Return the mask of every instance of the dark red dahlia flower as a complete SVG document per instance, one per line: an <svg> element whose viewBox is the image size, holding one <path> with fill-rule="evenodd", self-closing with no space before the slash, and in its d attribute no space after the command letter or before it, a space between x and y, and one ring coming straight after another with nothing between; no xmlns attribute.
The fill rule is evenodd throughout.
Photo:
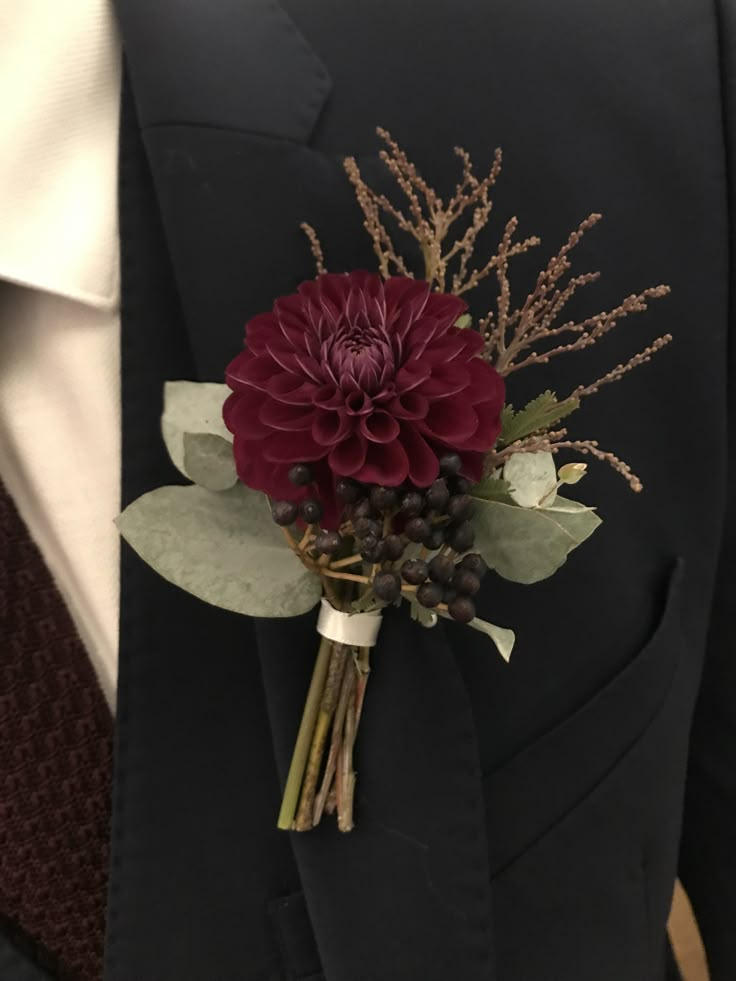
<svg viewBox="0 0 736 981"><path fill-rule="evenodd" d="M499 436L504 380L479 354L483 341L476 331L453 326L467 306L456 296L431 292L426 282L397 277L384 282L378 275L359 272L323 275L299 286L297 294L277 299L272 312L256 316L246 326L246 348L227 368L227 383L233 391L224 406L224 419L233 436L238 475L244 483L277 499L301 499L307 491L290 483L286 473L295 462L310 463L326 512L335 520L332 489L336 477L349 476L361 482L397 486L407 480L420 487L428 486L438 475L438 456L453 450L463 459L462 475L480 480L484 455Z"/></svg>

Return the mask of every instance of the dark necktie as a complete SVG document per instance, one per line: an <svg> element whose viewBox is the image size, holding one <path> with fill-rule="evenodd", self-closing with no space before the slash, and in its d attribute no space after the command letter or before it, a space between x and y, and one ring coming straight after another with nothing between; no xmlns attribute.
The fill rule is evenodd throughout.
<svg viewBox="0 0 736 981"><path fill-rule="evenodd" d="M5 488L0 484L0 928L56 977L65 981L101 981L111 804L112 720L93 669L65 605L40 554Z"/></svg>

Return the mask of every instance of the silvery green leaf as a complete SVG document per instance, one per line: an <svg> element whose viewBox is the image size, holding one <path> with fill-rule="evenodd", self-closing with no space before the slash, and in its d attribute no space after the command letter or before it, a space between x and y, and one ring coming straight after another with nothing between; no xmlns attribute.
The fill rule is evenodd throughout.
<svg viewBox="0 0 736 981"><path fill-rule="evenodd" d="M557 508L526 508L495 501L477 500L473 522L476 532L476 548L483 556L488 565L504 578L521 583L530 584L551 576L566 560L569 553L591 535L601 522L594 511L576 502L566 502Z"/></svg>
<svg viewBox="0 0 736 981"><path fill-rule="evenodd" d="M513 630L501 627L476 617L469 622L468 626L486 634L494 643L499 653L506 662L509 661L515 642L515 634Z"/></svg>
<svg viewBox="0 0 736 981"><path fill-rule="evenodd" d="M183 381L170 381L164 385L164 408L161 422L162 432L171 460L180 472L190 478L185 468L184 433L196 434L205 433L215 434L232 443L232 435L227 429L222 419L222 409L225 399L230 393L230 389L224 384Z"/></svg>
<svg viewBox="0 0 736 981"><path fill-rule="evenodd" d="M511 494L511 486L508 481L496 476L488 476L470 490L471 496L487 500L493 500L502 501L508 503L514 503Z"/></svg>
<svg viewBox="0 0 736 981"><path fill-rule="evenodd" d="M544 505L543 510L550 512L580 513L582 511L594 511L595 509L581 503L581 502L563 497L556 493L555 496L551 498L550 502Z"/></svg>
<svg viewBox="0 0 736 981"><path fill-rule="evenodd" d="M543 513L551 517L575 539L578 543L586 539L602 522L593 509L577 501L567 499L557 495L550 506L543 509Z"/></svg>
<svg viewBox="0 0 736 981"><path fill-rule="evenodd" d="M373 612L385 608L387 604L383 601L377 598L372 588L369 588L364 594L356 598L351 604L351 610L355 613L364 613Z"/></svg>
<svg viewBox="0 0 736 981"><path fill-rule="evenodd" d="M487 621L474 617L467 625L487 635L494 643L499 653L506 662L509 661L515 642L515 634L513 630L495 625ZM440 614L447 619L453 619L446 613L440 610Z"/></svg>
<svg viewBox="0 0 736 981"><path fill-rule="evenodd" d="M238 480L235 465L232 443L220 436L213 433L185 433L183 437L184 453L184 468L191 481L211 491L222 491L233 487Z"/></svg>
<svg viewBox="0 0 736 981"><path fill-rule="evenodd" d="M506 463L503 470L504 479L511 485L510 495L516 503L525 508L536 507L547 497L554 492L557 482L556 468L552 454L548 452L519 452L512 455Z"/></svg>
<svg viewBox="0 0 736 981"><path fill-rule="evenodd" d="M438 613L423 606L414 599L409 601L411 618L426 628L434 627L438 621Z"/></svg>
<svg viewBox="0 0 736 981"><path fill-rule="evenodd" d="M322 591L320 578L305 568L290 549L270 516L267 500L264 495L239 484L229 490L214 493L196 485L161 487L137 499L119 517L117 523L121 534L145 562L164 578L208 603L237 613L262 617L289 617L305 613L319 601Z"/></svg>

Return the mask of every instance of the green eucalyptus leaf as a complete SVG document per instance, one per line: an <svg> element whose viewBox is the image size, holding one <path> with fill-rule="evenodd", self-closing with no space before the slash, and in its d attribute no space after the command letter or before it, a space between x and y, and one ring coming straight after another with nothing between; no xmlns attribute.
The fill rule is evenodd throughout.
<svg viewBox="0 0 736 981"><path fill-rule="evenodd" d="M559 403L554 392L546 391L530 402L521 410L515 412L512 406L505 406L501 417L502 427L499 439L499 446L505 446L534 433L547 430L552 426L575 411L580 405L579 399L569 398Z"/></svg>
<svg viewBox="0 0 736 981"><path fill-rule="evenodd" d="M351 604L351 609L353 613L367 613L382 609L386 607L387 603L377 598L372 587L355 599Z"/></svg>
<svg viewBox="0 0 736 981"><path fill-rule="evenodd" d="M162 432L171 460L180 472L191 479L195 479L185 470L185 459L184 434L215 434L232 444L233 438L222 420L222 409L225 399L230 393L230 389L224 384L183 381L170 381L164 385L164 408L161 422Z"/></svg>
<svg viewBox="0 0 736 981"><path fill-rule="evenodd" d="M508 663L515 643L515 634L513 630L495 625L479 618L475 617L466 625L480 632L484 633L492 640L503 659ZM452 620L449 614L443 611L439 611L440 615L447 619Z"/></svg>
<svg viewBox="0 0 736 981"><path fill-rule="evenodd" d="M494 643L499 653L506 662L509 661L515 642L515 634L513 630L501 627L476 617L469 622L468 626L486 634Z"/></svg>
<svg viewBox="0 0 736 981"><path fill-rule="evenodd" d="M471 496L486 500L490 500L501 501L512 504L514 503L511 493L511 484L502 478L493 476L489 476L473 487L470 492Z"/></svg>
<svg viewBox="0 0 736 981"><path fill-rule="evenodd" d="M265 495L239 484L229 490L214 493L196 485L161 487L137 499L119 517L117 523L121 534L145 562L164 578L208 603L237 613L261 617L289 617L306 613L319 601L322 591L320 578L303 566L285 542L280 531L271 519Z"/></svg>
<svg viewBox="0 0 736 981"><path fill-rule="evenodd" d="M238 480L235 466L232 443L220 436L213 433L185 433L183 437L184 453L184 468L191 481L211 491L222 491L233 487Z"/></svg>
<svg viewBox="0 0 736 981"><path fill-rule="evenodd" d="M516 452L508 459L503 470L504 478L511 486L510 495L515 502L523 507L536 507L554 492L557 484L557 472L552 454L548 452Z"/></svg>
<svg viewBox="0 0 736 981"><path fill-rule="evenodd" d="M429 609L418 603L415 599L409 600L410 610L410 614L413 619L425 628L431 628L435 626L437 622L437 612Z"/></svg>
<svg viewBox="0 0 736 981"><path fill-rule="evenodd" d="M570 552L590 536L601 522L593 510L575 502L564 501L564 505L557 508L526 508L497 501L477 500L473 522L476 532L476 548L483 556L488 565L505 578L519 583L530 584L551 576L566 560ZM554 503L564 500L556 497Z"/></svg>

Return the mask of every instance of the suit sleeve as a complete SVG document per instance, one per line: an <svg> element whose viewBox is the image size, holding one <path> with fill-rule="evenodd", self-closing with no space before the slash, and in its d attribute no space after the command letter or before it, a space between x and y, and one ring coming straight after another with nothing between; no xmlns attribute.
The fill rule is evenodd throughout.
<svg viewBox="0 0 736 981"><path fill-rule="evenodd" d="M706 656L691 736L680 865L680 876L692 902L706 949L712 981L732 981L736 976L736 255L734 247L736 243L736 0L718 0L716 5L719 18L722 85L730 215L730 319L728 337L728 417L729 467L726 516L709 628Z"/></svg>

